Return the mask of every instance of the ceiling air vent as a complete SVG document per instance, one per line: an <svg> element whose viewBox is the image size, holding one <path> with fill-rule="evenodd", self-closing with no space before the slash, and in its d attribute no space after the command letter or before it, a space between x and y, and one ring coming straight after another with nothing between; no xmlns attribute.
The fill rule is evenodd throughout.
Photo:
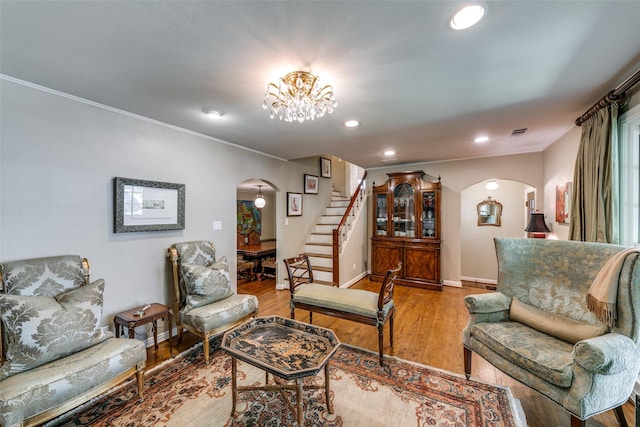
<svg viewBox="0 0 640 427"><path fill-rule="evenodd" d="M519 128L521 129L516 129L511 132L510 135L511 136L519 136L525 134L528 130L528 128Z"/></svg>

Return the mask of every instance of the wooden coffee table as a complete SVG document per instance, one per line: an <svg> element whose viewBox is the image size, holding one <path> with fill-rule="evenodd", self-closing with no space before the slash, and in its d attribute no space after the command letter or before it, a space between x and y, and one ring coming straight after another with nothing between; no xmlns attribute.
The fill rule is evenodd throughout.
<svg viewBox="0 0 640 427"><path fill-rule="evenodd" d="M303 426L303 390L324 388L328 413L334 413L329 396L330 390L328 362L341 343L332 330L277 316L255 318L224 334L221 347L232 357L232 416L234 415L239 391L260 390L280 392L291 410L297 417L298 426ZM237 363L238 359L266 371L265 386L237 386ZM318 373L324 367L325 385L304 385L304 378ZM287 391L296 392L296 407L294 408L285 392ZM269 383L269 374L273 375L273 383Z"/></svg>

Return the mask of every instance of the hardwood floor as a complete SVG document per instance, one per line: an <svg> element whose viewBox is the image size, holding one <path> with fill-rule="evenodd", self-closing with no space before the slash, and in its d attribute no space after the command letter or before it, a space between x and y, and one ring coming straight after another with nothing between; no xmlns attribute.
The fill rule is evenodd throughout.
<svg viewBox="0 0 640 427"><path fill-rule="evenodd" d="M388 331L385 331L385 354L416 362L464 375L461 339L461 333L469 318L463 300L465 295L491 292L483 289L473 288L454 288L445 286L441 292L401 286L396 286L394 298L397 308L394 332L394 348L389 347ZM472 379L510 387L514 396L521 401L529 427L570 426L570 417L562 408L536 392L505 375L474 353L472 368ZM377 330L370 326L318 314L314 314L312 323L334 330L342 342L378 353ZM259 316L276 315L289 317L289 290L275 291L275 281L271 279L260 282L240 283L237 292L257 295L259 301ZM157 352L152 347L147 350L148 356L147 366L148 370L168 357L168 343L164 341ZM612 411L588 419L586 427L617 426L617 421ZM624 405L625 418L630 427L635 423L635 406L630 401ZM377 291L380 283L363 279L352 287ZM177 351L183 351L198 341L196 337L187 333ZM296 311L296 319L308 322L308 312Z"/></svg>

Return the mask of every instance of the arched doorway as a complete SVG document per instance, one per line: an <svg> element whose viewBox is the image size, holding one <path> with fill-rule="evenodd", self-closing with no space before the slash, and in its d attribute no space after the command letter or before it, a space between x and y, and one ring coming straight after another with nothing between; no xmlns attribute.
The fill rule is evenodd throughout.
<svg viewBox="0 0 640 427"><path fill-rule="evenodd" d="M461 192L461 213L460 236L461 260L461 281L470 282L495 284L497 279L497 263L493 237L526 237L524 230L527 224L528 214L525 204L528 193L535 192L535 188L521 182L510 180L495 180L498 187L492 190L486 188L487 180L469 186ZM479 225L478 204L490 199L502 205L500 225Z"/></svg>
<svg viewBox="0 0 640 427"><path fill-rule="evenodd" d="M277 279L276 248L276 191L270 183L261 179L249 179L244 181L237 186L236 223L236 233L237 259L238 267L237 272L238 286L248 283L263 282L265 285L270 282L264 279Z"/></svg>

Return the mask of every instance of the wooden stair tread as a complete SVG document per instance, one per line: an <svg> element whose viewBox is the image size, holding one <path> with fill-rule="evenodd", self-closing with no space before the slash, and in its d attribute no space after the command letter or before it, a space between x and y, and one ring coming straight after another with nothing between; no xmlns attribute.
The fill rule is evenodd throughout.
<svg viewBox="0 0 640 427"><path fill-rule="evenodd" d="M331 254L326 254L314 253L306 252L307 255L311 258L311 257L324 258L331 258L334 256Z"/></svg>

